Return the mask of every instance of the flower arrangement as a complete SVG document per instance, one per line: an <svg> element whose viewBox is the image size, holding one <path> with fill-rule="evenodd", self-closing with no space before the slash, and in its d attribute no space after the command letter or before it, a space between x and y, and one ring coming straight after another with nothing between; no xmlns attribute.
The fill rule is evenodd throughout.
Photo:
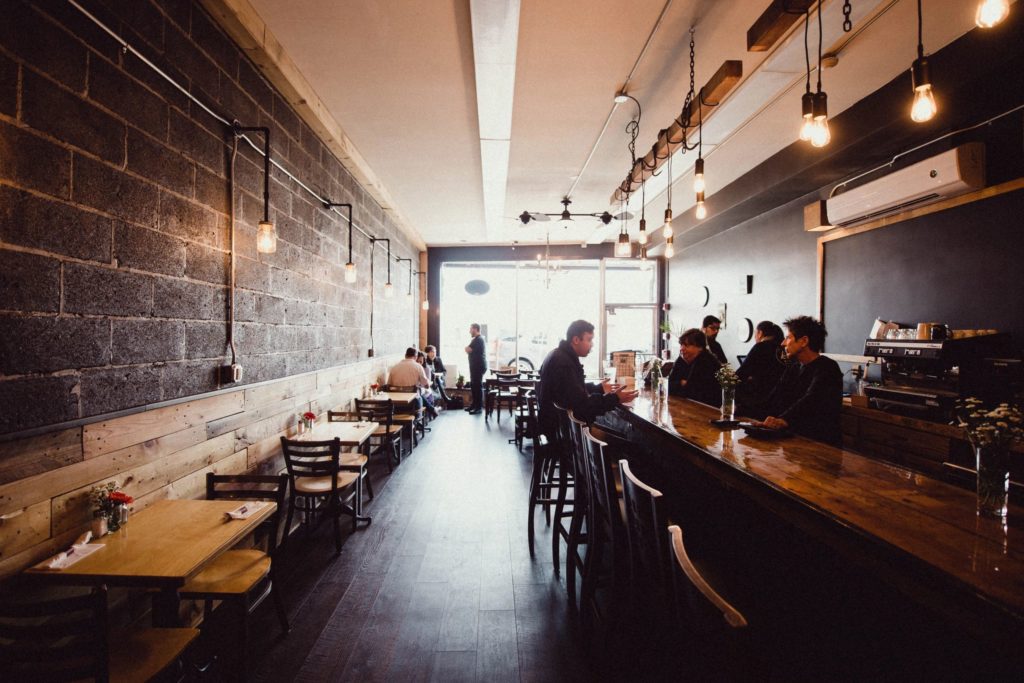
<svg viewBox="0 0 1024 683"><path fill-rule="evenodd" d="M93 506L93 518L106 518L109 531L115 531L121 526L121 510L134 502L133 497L119 490L117 481L111 481L93 488L90 493L90 500Z"/></svg>
<svg viewBox="0 0 1024 683"><path fill-rule="evenodd" d="M377 382L373 382L370 386L371 391L373 394L377 394L379 390L381 385Z"/></svg>
<svg viewBox="0 0 1024 683"><path fill-rule="evenodd" d="M1024 414L1018 406L1002 403L992 409L987 408L981 400L972 397L957 401L954 413L957 420L953 423L964 429L971 444L976 447L985 447L1008 448L1012 441L1024 439Z"/></svg>
<svg viewBox="0 0 1024 683"><path fill-rule="evenodd" d="M736 387L741 381L733 367L728 362L717 369L715 376L718 382L723 389L731 389Z"/></svg>
<svg viewBox="0 0 1024 683"><path fill-rule="evenodd" d="M306 412L300 414L299 419L306 429L311 429L316 419L316 414L307 410Z"/></svg>

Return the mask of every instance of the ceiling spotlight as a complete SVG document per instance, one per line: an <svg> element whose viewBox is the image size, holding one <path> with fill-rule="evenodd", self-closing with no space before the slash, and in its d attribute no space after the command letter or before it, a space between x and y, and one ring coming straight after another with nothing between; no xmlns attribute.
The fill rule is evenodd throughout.
<svg viewBox="0 0 1024 683"><path fill-rule="evenodd" d="M978 5L975 21L977 26L981 28L991 28L1002 22L1009 15L1009 0L982 0Z"/></svg>

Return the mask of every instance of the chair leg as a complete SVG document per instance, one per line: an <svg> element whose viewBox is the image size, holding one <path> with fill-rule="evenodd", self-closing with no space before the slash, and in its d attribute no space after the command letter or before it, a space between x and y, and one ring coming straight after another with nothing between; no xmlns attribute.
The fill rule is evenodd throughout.
<svg viewBox="0 0 1024 683"><path fill-rule="evenodd" d="M566 516L564 509L567 496L568 481L565 475L564 468L560 468L563 469L559 480L557 501L555 506L554 523L554 528L552 532L552 559L554 573L557 579L560 573L560 545L562 537L561 519Z"/></svg>
<svg viewBox="0 0 1024 683"><path fill-rule="evenodd" d="M238 676L238 680L242 681L246 681L248 677L247 665L248 661L248 648L249 632L248 607L245 600L237 600L236 605L239 612L239 641L237 647L235 668L235 672Z"/></svg>
<svg viewBox="0 0 1024 683"><path fill-rule="evenodd" d="M336 508L332 513L332 518L335 535L335 539L336 555L341 555L342 543L340 521L341 507L340 502L335 501Z"/></svg>
<svg viewBox="0 0 1024 683"><path fill-rule="evenodd" d="M271 578L271 594L277 615L282 628L282 634L288 634L290 631L290 625L288 621L287 614L279 591L276 585L275 586Z"/></svg>
<svg viewBox="0 0 1024 683"><path fill-rule="evenodd" d="M579 496L574 496L575 500L568 534L566 553L566 579L567 593L571 608L577 609L585 603L581 600L578 604L576 598L576 575L579 564L579 550L584 521L582 511L582 506L578 504ZM591 560L591 547L588 543L586 558L583 567L585 572L586 563ZM587 528L587 534L591 536L592 530Z"/></svg>
<svg viewBox="0 0 1024 683"><path fill-rule="evenodd" d="M293 521L293 515L295 508L295 496L293 492L289 498L288 505L288 511L286 517L286 521L281 542L282 545L287 542L290 534L292 521Z"/></svg>
<svg viewBox="0 0 1024 683"><path fill-rule="evenodd" d="M543 467L543 456L535 451L534 458L533 469L529 492L528 515L528 541L530 557L534 559L535 555L534 543L535 541L535 508L540 492L540 474Z"/></svg>
<svg viewBox="0 0 1024 683"><path fill-rule="evenodd" d="M369 500L372 501L374 498L374 493L372 484L372 480L369 476L368 472L364 470L361 476L364 478Z"/></svg>

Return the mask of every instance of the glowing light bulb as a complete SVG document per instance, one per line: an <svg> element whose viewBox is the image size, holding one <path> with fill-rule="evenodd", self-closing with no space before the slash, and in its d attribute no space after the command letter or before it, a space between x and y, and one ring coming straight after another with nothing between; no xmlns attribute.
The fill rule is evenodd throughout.
<svg viewBox="0 0 1024 683"><path fill-rule="evenodd" d="M356 268L354 263L349 262L345 266L345 281L348 283L355 283L357 280L357 275Z"/></svg>
<svg viewBox="0 0 1024 683"><path fill-rule="evenodd" d="M637 243L641 245L646 245L648 240L646 228L646 220L642 218L640 221Z"/></svg>
<svg viewBox="0 0 1024 683"><path fill-rule="evenodd" d="M695 217L699 220L704 220L707 216L707 211L705 203L703 200L697 202L696 206Z"/></svg>
<svg viewBox="0 0 1024 683"><path fill-rule="evenodd" d="M623 232L619 236L615 251L615 256L622 258L626 258L630 257L632 252L630 240L628 234Z"/></svg>
<svg viewBox="0 0 1024 683"><path fill-rule="evenodd" d="M387 282L384 287L384 294L385 298L392 298L394 293L394 289L392 283Z"/></svg>
<svg viewBox="0 0 1024 683"><path fill-rule="evenodd" d="M814 120L810 140L813 147L825 147L830 141L830 132L827 117Z"/></svg>
<svg viewBox="0 0 1024 683"><path fill-rule="evenodd" d="M671 259L674 255L674 246L671 241L666 241L665 255L666 259Z"/></svg>
<svg viewBox="0 0 1024 683"><path fill-rule="evenodd" d="M911 110L911 117L914 122L924 122L933 118L937 112L937 107L930 83L915 89L914 99Z"/></svg>
<svg viewBox="0 0 1024 683"><path fill-rule="evenodd" d="M705 191L706 186L704 172L704 162L703 158L698 158L695 164L695 171L693 188L695 193L701 193Z"/></svg>
<svg viewBox="0 0 1024 683"><path fill-rule="evenodd" d="M666 239L673 237L672 218L672 211L669 207L665 211L665 221L663 230L663 234Z"/></svg>
<svg viewBox="0 0 1024 683"><path fill-rule="evenodd" d="M259 253L270 254L276 252L277 242L277 234L274 224L268 221L261 221L258 226L256 246Z"/></svg>
<svg viewBox="0 0 1024 683"><path fill-rule="evenodd" d="M992 28L1001 22L1008 16L1009 10L1009 0L982 0L978 5L975 21L977 26L983 28Z"/></svg>
<svg viewBox="0 0 1024 683"><path fill-rule="evenodd" d="M800 141L810 141L812 136L813 128L813 94L807 91L802 97L802 123L799 134Z"/></svg>
<svg viewBox="0 0 1024 683"><path fill-rule="evenodd" d="M429 300L425 299L421 304L421 309L425 311L428 311L430 307L429 302Z"/></svg>
<svg viewBox="0 0 1024 683"><path fill-rule="evenodd" d="M911 119L916 122L925 122L933 118L937 112L937 107L932 90L927 59L920 57L913 62L911 71L912 77L912 85L914 93L914 98L911 110Z"/></svg>

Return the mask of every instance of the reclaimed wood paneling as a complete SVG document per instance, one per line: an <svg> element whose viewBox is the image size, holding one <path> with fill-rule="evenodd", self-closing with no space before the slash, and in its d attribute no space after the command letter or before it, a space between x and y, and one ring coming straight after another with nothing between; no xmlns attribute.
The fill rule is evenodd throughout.
<svg viewBox="0 0 1024 683"><path fill-rule="evenodd" d="M82 427L69 429L45 434L18 441L0 443L0 484L6 483L63 467L83 460Z"/></svg>
<svg viewBox="0 0 1024 683"><path fill-rule="evenodd" d="M51 517L49 501L43 501L36 504L0 517L0 533L2 537L0 544L0 561L4 560L49 538L51 534Z"/></svg>

